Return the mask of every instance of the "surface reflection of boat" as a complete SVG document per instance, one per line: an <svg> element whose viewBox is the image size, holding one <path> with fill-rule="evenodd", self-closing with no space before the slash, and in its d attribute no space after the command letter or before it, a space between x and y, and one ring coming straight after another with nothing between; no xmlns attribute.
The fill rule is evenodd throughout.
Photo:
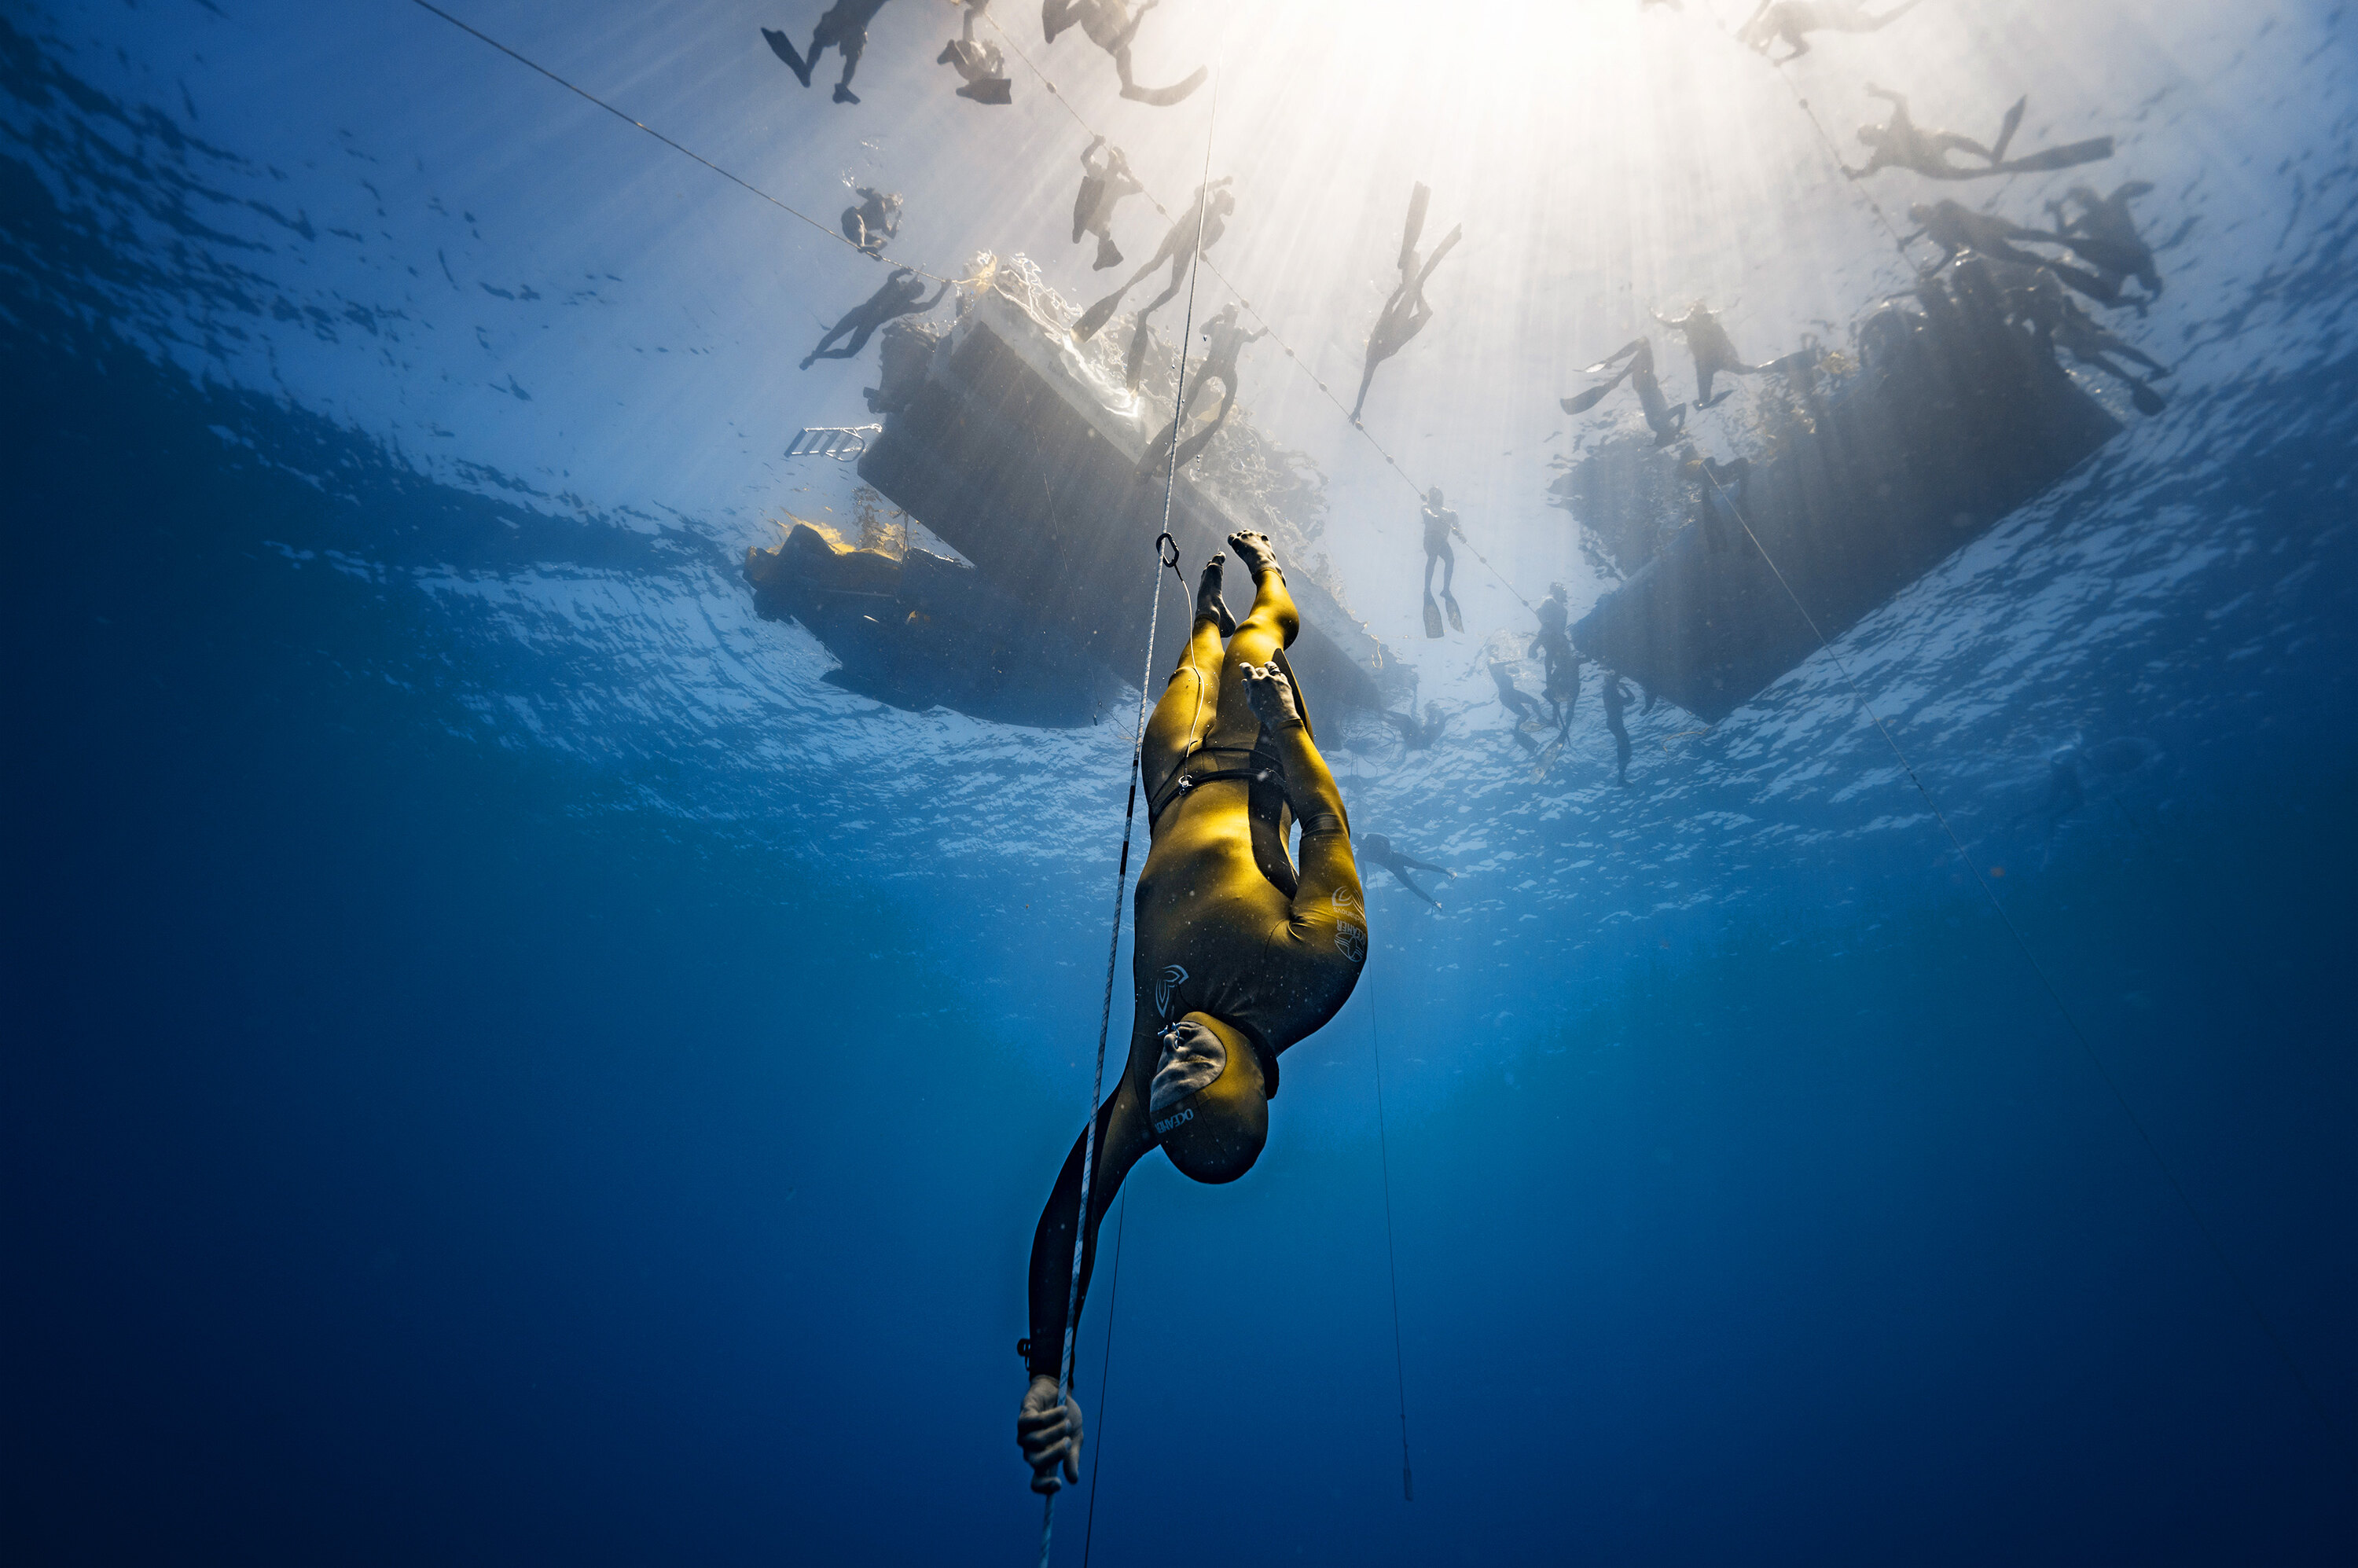
<svg viewBox="0 0 2358 1568"><path fill-rule="evenodd" d="M886 422L858 463L860 478L956 548L1040 627L1059 634L1124 684L1139 679L1154 578L1152 543L1163 528L1164 484L1138 480L1142 445L1170 417L1167 404L1141 403L1098 363L1054 324L1062 304L1002 266L996 284L980 288L947 331L895 322L881 341L881 384L869 399ZM1184 589L1166 574L1152 668L1163 672L1174 663L1189 624L1194 572L1239 526L1261 528L1277 539L1303 623L1290 657L1315 706L1377 707L1381 648L1316 579L1279 521L1181 472L1172 493L1169 521L1188 579ZM1232 563L1228 600L1241 614L1252 588ZM1249 425L1239 411L1228 424L1231 434Z"/></svg>
<svg viewBox="0 0 2358 1568"><path fill-rule="evenodd" d="M762 616L800 622L842 662L823 679L890 706L920 711L937 706L996 721L1045 727L1087 725L1118 707L1119 683L1055 632L1033 625L1019 604L990 584L971 567L914 546L898 556L879 549L842 547L803 523L774 550L748 549L744 569Z"/></svg>
<svg viewBox="0 0 2358 1568"><path fill-rule="evenodd" d="M1855 383L1832 400L1811 373L1794 378L1804 421L1773 459L1757 462L1732 498L1742 516L1711 494L1701 516L1572 628L1577 648L1710 722L1726 716L1844 631L2006 514L2040 494L2122 428L2028 330L2008 325L2002 298L1979 264L1967 262L1945 283L1923 285L1914 311L1888 306L1861 329L1864 366Z"/></svg>

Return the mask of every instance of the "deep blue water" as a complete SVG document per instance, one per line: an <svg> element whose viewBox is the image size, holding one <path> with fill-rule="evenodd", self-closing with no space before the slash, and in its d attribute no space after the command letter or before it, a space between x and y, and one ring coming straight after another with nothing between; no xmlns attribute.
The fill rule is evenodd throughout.
<svg viewBox="0 0 2358 1568"><path fill-rule="evenodd" d="M421 443L438 360L419 306L368 268L325 261L326 197L269 138L267 93L233 142L199 119L205 49L301 103L318 59L203 5L0 16L0 390L8 549L7 810L1 1540L25 1563L1028 1562L1038 1516L1011 1445L1024 1248L1086 1095L1127 742L886 712L821 685L825 652L746 607L732 484L683 470L676 508L610 453L656 399L586 435L526 428L438 457ZM1532 782L1490 708L1429 759L1338 746L1354 811L1461 869L1440 918L1374 879L1375 958L1346 1012L1289 1055L1270 1150L1246 1182L1197 1189L1152 1161L1130 1184L1117 1303L1101 1268L1076 1363L1100 1457L1091 1552L1110 1563L2339 1563L2358 1547L2358 1043L2351 1000L2358 345L2344 327L2358 283L2346 25L2313 7L2279 105L2316 159L2179 283L2176 402L1841 642L1845 663L2006 905L2018 946L1823 658L1700 740L1675 712L1643 719L1629 793L1585 708L1577 763ZM1404 1503L1371 1047L1380 1044L1414 1503ZM2038 811L2046 755L2087 748L2088 804L2050 830ZM434 266L388 219L382 277ZM1060 1562L1079 1552L1088 1488L1060 1512ZM1454 643L1428 687L1485 678ZM588 373L625 350L585 337Z"/></svg>

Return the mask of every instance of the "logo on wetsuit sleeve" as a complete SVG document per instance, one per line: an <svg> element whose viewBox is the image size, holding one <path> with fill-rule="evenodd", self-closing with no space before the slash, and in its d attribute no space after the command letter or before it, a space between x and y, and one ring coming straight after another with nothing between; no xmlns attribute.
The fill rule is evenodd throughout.
<svg viewBox="0 0 2358 1568"><path fill-rule="evenodd" d="M1182 966L1173 964L1166 967L1157 977L1155 994L1155 1005L1158 1016L1168 1018L1174 989L1187 980L1189 974Z"/></svg>
<svg viewBox="0 0 2358 1568"><path fill-rule="evenodd" d="M1179 1125L1194 1119L1195 1110L1191 1108L1184 1109L1170 1117L1154 1121L1153 1126L1156 1134L1162 1135Z"/></svg>
<svg viewBox="0 0 2358 1568"><path fill-rule="evenodd" d="M1368 934L1356 901L1348 890L1338 888L1333 892L1331 901L1337 916L1335 936L1336 948L1349 963L1359 964L1364 960L1368 948Z"/></svg>

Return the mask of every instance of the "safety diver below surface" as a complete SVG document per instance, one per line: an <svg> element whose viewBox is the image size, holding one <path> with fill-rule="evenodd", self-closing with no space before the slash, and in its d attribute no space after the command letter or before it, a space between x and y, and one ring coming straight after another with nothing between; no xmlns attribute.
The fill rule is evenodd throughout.
<svg viewBox="0 0 2358 1568"><path fill-rule="evenodd" d="M1353 991L1368 951L1363 896L1340 793L1317 748L1282 649L1297 633L1299 618L1266 536L1247 530L1228 537L1258 585L1252 610L1222 648L1221 556L1206 565L1188 643L1144 733L1141 758L1152 846L1135 892L1134 1019L1127 1063L1115 1091L1096 1113L1098 1142L1080 1280L1085 1293L1102 1217L1130 1167L1158 1144L1182 1173L1201 1183L1229 1183L1251 1168L1265 1141L1280 1054L1329 1022ZM1041 1493L1077 1478L1082 1426L1078 1405L1057 1391L1087 1132L1074 1141L1036 1229L1029 1267L1030 1336L1020 1347L1031 1378L1017 1420L1017 1440ZM1284 849L1294 810L1303 827L1298 873Z"/></svg>

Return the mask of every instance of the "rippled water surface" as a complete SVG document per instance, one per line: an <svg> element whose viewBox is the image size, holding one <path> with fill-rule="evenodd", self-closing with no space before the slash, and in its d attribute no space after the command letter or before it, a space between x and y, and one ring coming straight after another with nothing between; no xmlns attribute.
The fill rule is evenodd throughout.
<svg viewBox="0 0 2358 1568"><path fill-rule="evenodd" d="M474 5L451 13L644 124L638 129L422 7L147 0L0 10L0 275L12 639L6 1161L9 1556L25 1562L1022 1562L1039 1516L1011 1444L1025 1246L1089 1086L1132 719L1048 731L887 708L824 681L837 659L803 626L756 617L740 561L792 514L857 531L852 468L783 453L802 427L862 424L876 360L795 364L880 271L776 203L827 218L862 183L908 197L897 255L960 279L988 253L1077 302L1102 287L1065 232L1085 124L1109 130L1169 207L1212 168L1238 196L1197 313L1241 295L1275 335L1244 358L1243 411L1316 482L1287 499L1303 555L1450 725L1422 751L1363 712L1321 725L1355 821L1448 868L1438 913L1371 871L1372 960L1346 1011L1289 1054L1270 1149L1249 1181L1207 1190L1150 1161L1129 1184L1118 1287L1101 1266L1076 1363L1101 1467L1059 1507L1063 1562L2335 1563L2358 1532L2350 886L2358 437L2358 63L2342 8L1942 1L1775 68L1735 42L1736 0L1424 11L1169 0L1140 29L1141 81L1213 64L1211 85L1170 109L1121 101L1106 58L1005 0L1013 104L953 98L943 6L887 5L847 107L795 85L754 29L806 30L817 7ZM2175 368L2155 417L2082 372L2125 433L1721 722L1632 704L1626 788L1590 685L1556 764L1537 777L1487 674L1555 580L1579 612L1606 590L1551 488L1569 454L1638 426L1627 395L1567 419L1585 366L1700 295L1757 359L1850 329L1910 279L1891 239L1929 181L1840 176L1872 80L1977 135L2027 92L2022 147L2114 135L2105 165L1940 189L2031 223L2069 185L2140 179L2168 288L2105 321ZM1414 180L1466 237L1435 275L1433 322L1344 417ZM1422 635L1408 476L1461 512L1463 633ZM1687 419L1705 451L1758 449L1767 382ZM1142 261L1161 223L1133 201L1119 232ZM1656 330L1671 396L1690 370Z"/></svg>

